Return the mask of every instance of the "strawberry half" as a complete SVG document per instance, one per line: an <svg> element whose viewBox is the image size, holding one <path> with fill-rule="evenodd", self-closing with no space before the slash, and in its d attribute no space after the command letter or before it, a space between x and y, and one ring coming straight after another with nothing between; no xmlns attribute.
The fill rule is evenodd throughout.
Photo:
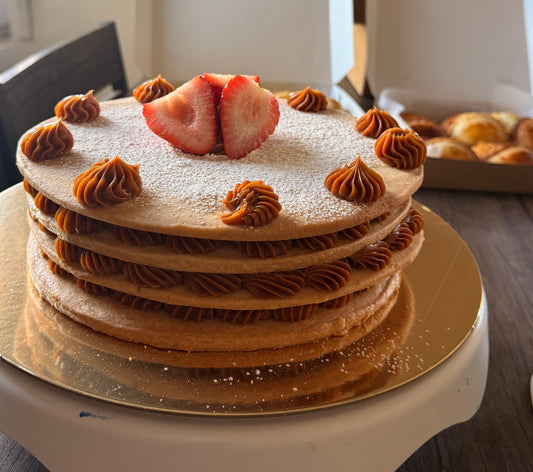
<svg viewBox="0 0 533 472"><path fill-rule="evenodd" d="M197 76L167 95L143 105L143 114L150 129L157 135L184 151L196 154L204 154L210 151L215 145L218 133L217 114L217 108L213 91L208 81L199 76Z"/></svg>
<svg viewBox="0 0 533 472"><path fill-rule="evenodd" d="M258 148L274 131L279 119L279 105L275 97L269 90L261 88L257 82L245 76L237 75L229 80L222 92L220 107L220 123L225 152L229 157L237 159L245 156L250 152Z"/></svg>
<svg viewBox="0 0 533 472"><path fill-rule="evenodd" d="M226 84L236 75L230 75L211 73L206 73L201 75L201 77L207 80L211 84L213 91L215 95L216 103L219 104L223 88L227 85ZM243 75L245 76L258 83L259 83L259 76L255 75Z"/></svg>

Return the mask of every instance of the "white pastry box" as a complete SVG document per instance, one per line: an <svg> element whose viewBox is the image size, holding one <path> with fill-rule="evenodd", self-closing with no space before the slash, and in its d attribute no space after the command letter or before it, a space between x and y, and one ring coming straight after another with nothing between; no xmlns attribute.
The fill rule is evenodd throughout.
<svg viewBox="0 0 533 472"><path fill-rule="evenodd" d="M196 75L207 72L227 74L254 74L260 77L262 85L274 91L289 89L298 90L307 86L319 89L339 102L353 114L362 113L353 100L337 85L353 66L353 0L271 0L267 2L236 0L217 2L211 0L177 1L164 0L158 3L156 27L152 33L152 70L175 84L183 83Z"/></svg>
<svg viewBox="0 0 533 472"><path fill-rule="evenodd" d="M402 110L420 113L436 121L462 111L510 111L522 116L533 116L533 0L506 2L480 0L440 2L436 0L405 0L399 3L392 0L366 3L366 20L368 39L368 57L367 78L378 107L386 109L397 117ZM427 158L423 187L467 190L533 193L533 166L494 164Z"/></svg>

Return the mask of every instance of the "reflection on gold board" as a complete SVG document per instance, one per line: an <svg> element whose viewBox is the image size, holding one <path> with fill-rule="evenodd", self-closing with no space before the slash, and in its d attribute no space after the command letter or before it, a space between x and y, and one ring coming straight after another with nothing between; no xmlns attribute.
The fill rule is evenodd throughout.
<svg viewBox="0 0 533 472"><path fill-rule="evenodd" d="M465 244L449 226L427 208L417 205L424 217L426 242L414 264L405 271L398 300L386 319L370 334L337 352L324 355L313 346L301 346L312 353L295 362L245 367L251 364L242 359L213 359L181 352L159 350L116 340L80 325L63 316L39 297L31 285L26 270L26 241L28 232L25 214L26 200L20 184L0 194L0 230L4 243L1 248L0 281L0 354L2 358L34 376L73 392L115 403L151 410L200 415L260 415L307 411L369 398L413 381L443 361L459 347L475 325L481 301L481 280L474 260Z"/></svg>

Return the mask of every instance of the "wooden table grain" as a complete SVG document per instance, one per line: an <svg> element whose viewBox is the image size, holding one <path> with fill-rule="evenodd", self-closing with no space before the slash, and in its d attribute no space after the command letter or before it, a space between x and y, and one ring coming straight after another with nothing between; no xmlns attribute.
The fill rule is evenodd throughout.
<svg viewBox="0 0 533 472"><path fill-rule="evenodd" d="M399 468L399 472L522 472L533 471L533 408L529 388L530 377L533 373L533 196L508 194L495 194L422 189L415 195L416 199L429 207L452 225L469 246L477 261L481 272L489 306L489 327L490 349L489 370L486 392L480 408L473 418L464 423L453 426L433 437L417 451ZM7 472L46 472L46 468L20 446L5 435L0 435L0 470Z"/></svg>

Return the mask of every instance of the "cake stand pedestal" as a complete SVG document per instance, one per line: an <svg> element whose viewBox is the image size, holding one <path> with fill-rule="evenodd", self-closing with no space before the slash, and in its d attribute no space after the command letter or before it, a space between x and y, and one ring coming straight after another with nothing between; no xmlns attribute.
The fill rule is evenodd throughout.
<svg viewBox="0 0 533 472"><path fill-rule="evenodd" d="M53 472L106 472L126 470L130 472L181 470L284 471L393 471L426 441L447 427L467 420L477 411L484 392L488 363L488 317L486 300L484 295L476 323L463 344L440 365L413 381L396 389L365 400L315 411L277 416L228 418L166 414L125 407L92 399L60 389L27 374L5 362L0 362L0 429L27 449Z"/></svg>

